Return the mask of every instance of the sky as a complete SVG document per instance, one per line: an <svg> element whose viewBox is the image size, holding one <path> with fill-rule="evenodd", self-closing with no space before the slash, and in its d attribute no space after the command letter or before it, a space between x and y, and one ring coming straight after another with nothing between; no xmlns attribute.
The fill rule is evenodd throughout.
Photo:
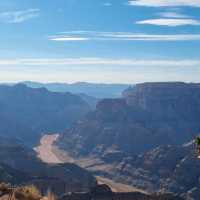
<svg viewBox="0 0 200 200"><path fill-rule="evenodd" d="M173 81L200 82L200 0L55 0L7 0L0 3L0 82L15 82L27 80L45 82L93 82L116 83L132 83L156 81Z"/></svg>

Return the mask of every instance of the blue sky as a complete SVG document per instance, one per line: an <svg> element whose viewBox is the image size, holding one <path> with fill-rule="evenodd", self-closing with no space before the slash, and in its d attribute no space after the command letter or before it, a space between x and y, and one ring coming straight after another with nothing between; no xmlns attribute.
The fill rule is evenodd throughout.
<svg viewBox="0 0 200 200"><path fill-rule="evenodd" d="M177 81L200 82L200 0L86 0L8 0L0 2L0 82L28 80L47 82L71 82L82 81L97 82L132 83L150 81Z"/></svg>

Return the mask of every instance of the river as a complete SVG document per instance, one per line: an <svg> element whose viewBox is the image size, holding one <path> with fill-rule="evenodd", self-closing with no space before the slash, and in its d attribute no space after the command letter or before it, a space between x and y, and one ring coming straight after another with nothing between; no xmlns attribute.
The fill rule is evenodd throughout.
<svg viewBox="0 0 200 200"><path fill-rule="evenodd" d="M37 152L39 158L44 162L50 164L59 164L67 162L74 163L83 167L82 162L83 161L76 160L71 157L65 151L64 159L62 159L62 151L58 149L58 147L53 144L58 140L59 134L50 134L52 135L47 134L42 137L40 141L40 145L33 149ZM113 192L133 192L137 191L145 193L145 192L129 185L124 184L115 182L113 180L98 176L96 177L99 184L107 184L111 188ZM57 154L55 153L56 151L57 153Z"/></svg>

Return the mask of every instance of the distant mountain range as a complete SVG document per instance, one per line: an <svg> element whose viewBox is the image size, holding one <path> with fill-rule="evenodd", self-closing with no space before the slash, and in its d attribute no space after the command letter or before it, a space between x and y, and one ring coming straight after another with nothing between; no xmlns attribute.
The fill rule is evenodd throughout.
<svg viewBox="0 0 200 200"><path fill-rule="evenodd" d="M69 93L65 93L51 92L44 88L38 88L36 89L30 88L23 84L18 84L13 86L0 85L0 135L13 137L21 139L25 141L26 143L33 144L39 140L42 133L53 133L65 130L65 129L78 120L91 110L91 108L87 102L83 100L80 96Z"/></svg>
<svg viewBox="0 0 200 200"><path fill-rule="evenodd" d="M121 97L122 92L127 88L130 86L127 84L104 84L98 83L100 84L95 83L79 82L70 84L64 83L45 83L47 84L42 83L26 81L27 82L21 82L24 84L30 87L35 88L40 88L42 87L46 88L50 91L55 92L70 92L74 94L83 94L94 97L99 99L108 98L116 98Z"/></svg>
<svg viewBox="0 0 200 200"><path fill-rule="evenodd" d="M137 85L133 88L129 88L123 92L123 98L115 99L105 99L99 102L95 110L91 112L84 118L71 128L64 132L58 143L59 146L76 158L97 158L101 160L97 163L91 164L92 170L98 174L100 173L118 180L123 180L134 185L154 191L156 189L164 189L181 194L189 192L200 186L196 180L200 178L200 174L197 169L199 168L197 159L195 159L195 147L191 146L190 151L180 146L191 140L200 133L200 84L190 84L175 82L170 83L146 83ZM187 175L187 169L191 169L189 175L193 174L196 178L191 180Z"/></svg>

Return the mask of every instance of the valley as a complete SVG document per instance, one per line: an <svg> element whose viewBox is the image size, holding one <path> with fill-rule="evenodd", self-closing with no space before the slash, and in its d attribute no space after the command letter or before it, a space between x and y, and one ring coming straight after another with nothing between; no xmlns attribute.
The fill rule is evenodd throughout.
<svg viewBox="0 0 200 200"><path fill-rule="evenodd" d="M40 141L40 145L38 147L34 148L38 155L38 156L43 162L51 164L54 163L54 164L57 163L57 164L62 163L73 163L81 166L87 168L86 163L92 162L92 160L85 162L82 161L84 160L75 159L66 154L68 153L61 150L55 145L54 144L57 140L59 136L59 134L50 134L52 135L47 134L42 137ZM145 191L138 189L129 185L123 184L124 183L119 183L107 178L99 176L96 176L97 180L99 184L105 184L109 186L112 190L114 192L134 192L138 191L139 192L146 193Z"/></svg>
<svg viewBox="0 0 200 200"><path fill-rule="evenodd" d="M0 162L0 200L200 200L200 0L0 0Z"/></svg>
<svg viewBox="0 0 200 200"><path fill-rule="evenodd" d="M1 120L0 127L0 181L18 186L34 184L44 195L49 188L62 199L62 195L67 199L72 197L68 193L74 192L76 197L84 195L88 197L104 192L103 197L116 198L124 196L129 199L138 194L142 198L152 199L171 193L177 196L196 200L200 190L200 163L196 151L194 137L198 137L200 130L199 118L200 114L200 89L199 84L175 83L148 83L138 84L125 90L120 98L114 98L102 99L97 102L92 98L66 93L51 92L44 88L30 88L22 84L11 86L0 85L0 116Z"/></svg>
<svg viewBox="0 0 200 200"><path fill-rule="evenodd" d="M171 192L183 196L194 196L199 193L199 181L200 173L199 171L200 163L195 151L196 151L195 143L191 141L199 135L200 129L199 117L200 115L200 89L199 84L175 82L171 83L148 83L138 84L133 88L129 88L123 92L123 97L116 99L104 99L98 102L96 109L90 112L70 128L61 133L56 144L59 149L55 148L54 151L59 158L65 161L65 156L67 159L70 154L74 159L78 159L78 165L90 171L97 176L102 176L146 191L150 193L159 192ZM190 145L183 145L186 143Z"/></svg>

